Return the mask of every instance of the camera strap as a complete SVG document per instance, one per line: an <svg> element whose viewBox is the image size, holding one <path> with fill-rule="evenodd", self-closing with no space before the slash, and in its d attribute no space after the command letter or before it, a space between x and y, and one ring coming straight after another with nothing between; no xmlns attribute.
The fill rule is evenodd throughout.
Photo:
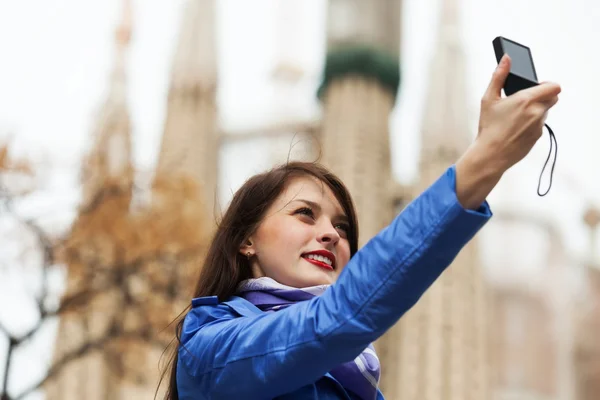
<svg viewBox="0 0 600 400"><path fill-rule="evenodd" d="M539 178L538 186L537 190L538 196L542 197L549 193L552 183L552 179L557 157L557 143L556 138L553 131L548 124L543 124L547 129L549 133L550 141L550 148L549 153ZM542 176L547 165L552 155L553 147L554 149L554 158L550 172L550 179L548 189L542 194L540 191Z"/></svg>

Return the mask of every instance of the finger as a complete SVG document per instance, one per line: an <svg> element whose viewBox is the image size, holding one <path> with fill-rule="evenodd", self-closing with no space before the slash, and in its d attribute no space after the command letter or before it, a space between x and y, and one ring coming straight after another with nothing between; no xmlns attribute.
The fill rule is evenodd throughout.
<svg viewBox="0 0 600 400"><path fill-rule="evenodd" d="M483 97L486 100L495 100L501 98L501 91L504 86L507 77L510 71L511 65L511 60L509 56L505 54L500 61L496 69L493 74L492 78L486 91Z"/></svg>
<svg viewBox="0 0 600 400"><path fill-rule="evenodd" d="M532 147L539 139L543 134L544 123L543 119L535 122L534 127L532 127L529 131L528 140L529 138L529 143Z"/></svg>
<svg viewBox="0 0 600 400"><path fill-rule="evenodd" d="M546 110L548 110L554 106L558 101L559 100L558 96L555 96L549 100L544 101L543 103L546 108Z"/></svg>
<svg viewBox="0 0 600 400"><path fill-rule="evenodd" d="M533 119L541 121L545 121L547 117L549 109L553 107L558 101L558 97L556 96L549 100L541 102L537 102L532 104L528 107L531 114L530 115Z"/></svg>
<svg viewBox="0 0 600 400"><path fill-rule="evenodd" d="M521 91L522 95L527 96L533 101L542 102L546 102L551 100L560 94L561 88L558 84L550 82L546 82L530 88Z"/></svg>
<svg viewBox="0 0 600 400"><path fill-rule="evenodd" d="M541 119L542 114L543 115L547 115L548 111L558 102L558 96L556 96L548 100L538 102L531 106L534 111L534 115L539 115Z"/></svg>
<svg viewBox="0 0 600 400"><path fill-rule="evenodd" d="M542 120L541 120L543 125L547 119L548 115L548 111L558 102L558 96L556 96L550 100L543 103L544 109L545 107L545 111L543 114Z"/></svg>
<svg viewBox="0 0 600 400"><path fill-rule="evenodd" d="M539 124L543 127L548 116L549 109L553 107L558 101L558 97L556 95L553 99L543 102L538 103L534 106L535 110L534 113L535 117L534 118L539 121Z"/></svg>

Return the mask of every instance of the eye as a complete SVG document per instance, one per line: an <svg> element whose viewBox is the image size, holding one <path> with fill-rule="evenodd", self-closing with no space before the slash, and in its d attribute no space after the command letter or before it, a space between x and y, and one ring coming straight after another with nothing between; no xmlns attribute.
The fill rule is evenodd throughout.
<svg viewBox="0 0 600 400"><path fill-rule="evenodd" d="M335 225L335 228L338 229L342 230L346 232L347 232L351 229L350 228L349 224L343 223L339 223Z"/></svg>
<svg viewBox="0 0 600 400"><path fill-rule="evenodd" d="M312 209L308 207L303 207L295 211L295 214L298 214L305 215L311 218L314 218L314 213Z"/></svg>
<svg viewBox="0 0 600 400"><path fill-rule="evenodd" d="M349 224L343 223L339 223L334 226L337 230L342 232L344 238L345 237L346 237L350 230L350 228Z"/></svg>

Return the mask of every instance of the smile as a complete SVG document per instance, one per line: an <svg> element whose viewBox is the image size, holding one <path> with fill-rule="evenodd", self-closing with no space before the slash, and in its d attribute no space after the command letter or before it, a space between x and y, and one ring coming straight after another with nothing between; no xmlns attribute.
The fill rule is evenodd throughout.
<svg viewBox="0 0 600 400"><path fill-rule="evenodd" d="M325 269L331 270L335 270L335 256L331 252L324 250L319 250L312 252L306 253L302 256L304 259L312 264Z"/></svg>

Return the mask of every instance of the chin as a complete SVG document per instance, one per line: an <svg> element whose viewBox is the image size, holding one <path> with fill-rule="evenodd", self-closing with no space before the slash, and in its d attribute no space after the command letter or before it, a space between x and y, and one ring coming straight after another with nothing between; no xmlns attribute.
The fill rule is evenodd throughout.
<svg viewBox="0 0 600 400"><path fill-rule="evenodd" d="M306 260L302 260L303 262L293 272L294 276L289 276L289 281L295 284L287 284L296 288L333 284L338 278L339 272L335 270L330 270L319 267L307 262Z"/></svg>
<svg viewBox="0 0 600 400"><path fill-rule="evenodd" d="M322 285L328 285L332 284L336 281L337 277L333 272L323 271L324 272L313 274L308 274L300 279L299 280L303 287L315 286Z"/></svg>

